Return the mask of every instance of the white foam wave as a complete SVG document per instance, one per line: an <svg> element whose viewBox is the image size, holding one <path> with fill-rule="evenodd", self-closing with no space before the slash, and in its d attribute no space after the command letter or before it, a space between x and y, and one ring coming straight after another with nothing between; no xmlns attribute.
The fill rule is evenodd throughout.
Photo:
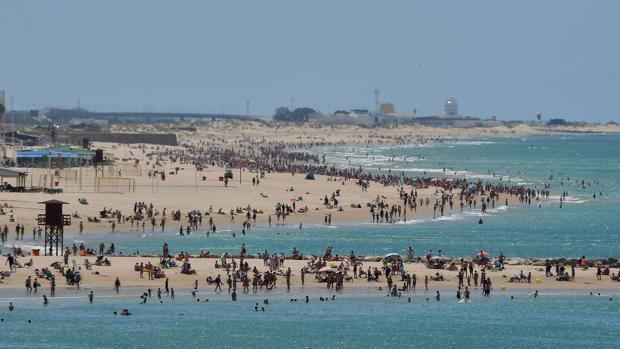
<svg viewBox="0 0 620 349"><path fill-rule="evenodd" d="M460 215L452 215L450 216L444 216L433 219L433 221L453 221L464 220L465 218L464 216Z"/></svg>
<svg viewBox="0 0 620 349"><path fill-rule="evenodd" d="M395 224L404 225L409 225L423 223L424 221L422 220L410 219L406 221L401 220L396 222Z"/></svg>
<svg viewBox="0 0 620 349"><path fill-rule="evenodd" d="M564 203L579 204L585 203L589 201L581 198L579 198L570 196L566 196L563 200ZM550 195L548 199L546 199L546 201L555 202L560 202L561 196L557 195Z"/></svg>

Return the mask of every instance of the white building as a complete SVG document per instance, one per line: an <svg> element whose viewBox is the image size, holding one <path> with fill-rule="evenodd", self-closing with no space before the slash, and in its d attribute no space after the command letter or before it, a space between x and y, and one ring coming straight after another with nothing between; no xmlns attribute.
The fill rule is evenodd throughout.
<svg viewBox="0 0 620 349"><path fill-rule="evenodd" d="M445 101L444 106L444 113L443 117L457 117L459 116L458 111L458 104L455 98L450 98Z"/></svg>

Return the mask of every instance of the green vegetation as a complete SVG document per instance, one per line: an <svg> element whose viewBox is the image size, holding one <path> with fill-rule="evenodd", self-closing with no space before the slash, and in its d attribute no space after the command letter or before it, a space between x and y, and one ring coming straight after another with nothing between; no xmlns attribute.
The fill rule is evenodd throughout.
<svg viewBox="0 0 620 349"><path fill-rule="evenodd" d="M297 108L291 111L286 107L280 107L276 109L276 110L273 116L273 121L285 121L296 122L301 123L309 121L309 116L316 113L314 109L306 107Z"/></svg>

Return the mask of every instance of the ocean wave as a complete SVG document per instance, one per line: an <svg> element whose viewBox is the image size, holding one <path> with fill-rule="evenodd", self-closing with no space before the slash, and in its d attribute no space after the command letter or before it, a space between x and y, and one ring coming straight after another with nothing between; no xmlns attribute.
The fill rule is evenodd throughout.
<svg viewBox="0 0 620 349"><path fill-rule="evenodd" d="M409 219L406 221L401 220L394 223L394 224L403 225L409 225L422 223L426 222L425 220Z"/></svg>
<svg viewBox="0 0 620 349"><path fill-rule="evenodd" d="M585 203L589 201L588 200L580 198L570 196L566 196L563 200L564 203L579 204ZM544 201L556 202L560 202L561 196L557 195L551 195Z"/></svg>
<svg viewBox="0 0 620 349"><path fill-rule="evenodd" d="M432 221L454 221L463 220L466 218L462 215L452 215L448 216L443 216L434 218Z"/></svg>
<svg viewBox="0 0 620 349"><path fill-rule="evenodd" d="M454 171L455 170L446 169L445 171L441 168L417 168L413 167L409 168L397 167L392 167L391 170L396 171L408 172L427 173L439 173L441 174L446 173L444 174L448 176L452 176L456 174L457 175L463 175L468 174L468 171Z"/></svg>

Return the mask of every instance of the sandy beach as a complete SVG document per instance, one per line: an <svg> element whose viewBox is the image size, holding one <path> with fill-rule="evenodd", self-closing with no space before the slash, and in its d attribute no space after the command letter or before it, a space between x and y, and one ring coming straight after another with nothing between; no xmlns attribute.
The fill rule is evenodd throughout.
<svg viewBox="0 0 620 349"><path fill-rule="evenodd" d="M27 168L29 175L28 184L41 185L52 182L55 189L62 189L62 193L52 195L41 193L3 193L0 202L5 213L0 218L0 225L7 225L11 240L16 223L24 225L26 233L23 241L15 241L15 246L30 241L36 216L44 211L41 202L51 198L67 202L63 212L72 214L72 225L65 228L66 234L78 234L81 221L84 233L137 230L140 223L126 218L134 211L136 202L153 203L158 214L157 225L164 216L168 227L175 229L186 221L173 221L172 213L178 209L182 214L196 210L206 213L203 219L213 218L214 224L220 227L241 227L247 212L254 209L258 214L251 224L267 224L269 219L279 222L276 210L277 203L289 205L295 202L297 209L285 217L288 224L321 224L329 214L333 223L372 222L369 205L382 202L390 206L403 204L399 186L370 182L366 189L350 178L317 174L314 181L305 179L305 173L262 172L245 167L231 167L234 178L225 184L221 179L227 167L217 163L204 165L176 161L174 152L184 150L183 146L129 145L110 143L95 143L92 147L103 149L108 156L114 159L114 165L106 166L104 185L97 187L94 168L69 168L56 171L44 168ZM383 144L395 146L431 142L450 142L453 137L471 137L489 135L511 135L545 133L544 129L521 127L514 129L429 129L414 127L391 129L362 129L355 127L300 127L289 125L270 127L258 123L214 122L193 132L180 132L181 143L185 145L227 149L231 151L250 152L260 148L286 145L290 152L303 147L342 144L352 145L369 144ZM506 270L489 272L495 288L536 289L575 289L592 291L617 288L618 283L607 276L601 281L596 280L595 268L585 271L578 270L576 282L560 282L546 276L541 266L523 265L506 265ZM136 263L159 263L158 258L109 256L113 266L93 266L92 270L84 270L84 257L69 257L82 270L84 286L92 289L111 287L115 277L122 280L123 286L139 288L159 287L163 281L140 278L133 268ZM206 277L227 274L221 269L215 269L215 258L191 258L192 267L198 272L195 276L181 274L178 267L166 270L166 276L175 287L191 288L195 280L204 285ZM423 187L402 186L405 192L417 192L416 200L429 201L398 217L397 221L438 215L433 206L447 190L440 184ZM0 283L0 288L21 288L27 275L32 275L34 269L48 268L53 261L61 261L62 257L25 257L19 258L22 263L31 258L35 264L29 268L21 268ZM407 273L418 276L418 288L423 287L424 276L431 276L438 271L429 269L422 263L405 264ZM381 286L385 289L385 279L376 282L354 279L345 283L344 287L372 291ZM286 260L285 268L291 267L293 290L300 287L299 271L308 261ZM457 287L456 271L441 270L447 281L431 281L429 287ZM518 196L500 193L496 200L498 205L520 205ZM532 283L508 283L508 279L522 272L532 274ZM121 213L119 217L101 218L101 222L92 222L104 210ZM304 287L324 288L309 273ZM267 271L261 260L247 259L251 269L255 266L262 272ZM119 126L119 131L162 131L161 125L157 130L147 127L129 130ZM324 205L326 197L337 197L338 205ZM380 262L364 262L364 267L381 268ZM449 209L446 204L446 215L459 211L458 204ZM165 179L158 175L149 176L149 171L157 171L165 173ZM480 201L484 196L477 193L472 199ZM282 275L277 287L284 287ZM86 199L87 204L79 203L80 198ZM301 207L308 210L303 213L298 212ZM59 281L59 289L66 287ZM252 182L259 178L259 185ZM450 175L449 169L442 175Z"/></svg>
<svg viewBox="0 0 620 349"><path fill-rule="evenodd" d="M120 210L125 216L132 210L135 202L155 203L161 212L165 207L168 213L178 209L182 212L211 209L215 213L221 210L224 214L214 214L215 224L235 225L230 219L230 210L250 207L261 212L257 217L257 223L266 223L270 215L275 222L275 208L277 203L289 204L296 200L298 207L307 206L309 212L287 216L288 223L322 223L326 214L331 214L333 222L367 222L371 220L367 204L376 201L378 197L390 205L402 203L397 187L372 183L365 192L353 181L338 177L316 175L316 181L304 180L305 173L265 173L259 185L252 185L252 178L259 174L244 168L232 167L234 178L226 187L221 179L226 169L222 166L204 166L199 170L192 164L177 164L164 157L156 167L153 156L147 155L163 147L152 145L125 145L113 143L93 143L92 149L102 149L115 160L115 165L106 167L103 181L98 192L94 167L67 168L57 172L43 168L25 168L29 174L28 185L41 186L54 182L53 188L63 190L52 198L69 203L64 208L65 213L77 213L72 225L65 228L66 232L77 232L80 220L84 225L84 233L111 230L111 220L104 220L100 223L89 222L87 218L98 217L101 209ZM433 141L428 139L436 138L441 142L448 141L448 137L468 137L478 135L487 129L474 130L432 129L432 133L425 135L429 130L423 128L385 129L360 129L356 127L317 129L307 126L301 129L292 126L268 127L252 122L245 123L238 127L237 122L213 122L193 134L180 132L181 141L191 145L197 142L239 151L241 144L256 148L262 145L272 146L284 143L293 146L292 152L299 147L326 144L388 144L399 145ZM31 234L34 216L43 212L43 205L38 203L53 197L43 193L3 193L0 204L4 205L7 212L13 211L16 222L7 222L7 216L0 217L0 224L25 224L27 232ZM408 219L433 215L432 203L442 195L443 187L416 188L419 198L430 200L431 206L417 206L415 212L407 212ZM324 208L323 198L339 191L340 210ZM160 177L148 177L147 173L154 169L164 171L167 177L162 181ZM516 197L500 195L498 203L516 204ZM130 223L116 222L116 230L129 229ZM88 205L79 204L78 198L87 198ZM132 131L149 132L150 128L139 128ZM166 147L172 149L180 149L183 147ZM455 206L450 211L456 211L459 207ZM135 186L130 193L129 185ZM444 174L451 175L448 168ZM124 177L117 181L113 177Z"/></svg>
<svg viewBox="0 0 620 349"><path fill-rule="evenodd" d="M179 289L192 289L197 279L200 289L213 289L215 285L210 285L205 281L209 277L214 278L221 274L222 281L226 281L227 271L221 268L215 268L216 261L220 262L219 258L189 258L196 275L181 274L181 267L164 268L165 278L149 280L146 272L142 279L134 268L135 263L151 263L158 266L160 259L151 257L108 257L112 266L92 266L90 270L85 269L84 262L87 258L92 263L96 258L73 256L69 257L69 266L76 265L83 277L81 288L89 289L111 289L117 276L120 279L123 287L142 289L163 287L164 281L168 277L170 286ZM618 282L611 280L608 275L597 281L596 268L585 270L576 267L575 281L556 281L554 277L546 277L544 266L506 264L503 271L487 271L486 276L492 280L495 291L510 290L526 290L531 291L544 289L591 292L618 290ZM416 290L424 290L424 276L433 277L437 272L445 277L445 281L429 281L429 290L449 288L455 290L458 286L458 271L429 269L423 262L405 263L405 271L417 277ZM315 274L307 273L302 287L300 273L301 269L308 266L308 260L286 260L281 270L291 269L291 293L300 295L304 289L325 288L325 283L316 281ZM62 257L42 257L32 257L34 263L32 267L19 268L10 278L2 280L0 287L7 289L24 289L24 280L29 275L34 276L34 269L49 268L53 262L62 262ZM378 281L368 281L363 278L354 278L344 283L344 292L351 288L361 291L374 292L380 287L386 292L386 279L383 275ZM78 290L76 286L65 285L64 277L54 270L57 281L57 290L64 291ZM270 267L264 266L262 259L246 259L251 269L255 267L261 272L269 271ZM531 273L531 283L523 282L509 282L510 278L521 273ZM362 264L361 269L382 269L382 262L371 262L367 261ZM285 275L277 275L277 289L286 289ZM43 293L49 293L49 282L41 279ZM395 276L394 281L400 288L402 284L400 276ZM26 263L31 257L23 257L20 261ZM611 273L617 273L618 269L612 268ZM477 289L474 285L473 278L470 287ZM336 267L342 262L333 262ZM475 271L481 272L480 268L476 266ZM6 259L2 258L3 265ZM226 288L225 284L221 287Z"/></svg>

